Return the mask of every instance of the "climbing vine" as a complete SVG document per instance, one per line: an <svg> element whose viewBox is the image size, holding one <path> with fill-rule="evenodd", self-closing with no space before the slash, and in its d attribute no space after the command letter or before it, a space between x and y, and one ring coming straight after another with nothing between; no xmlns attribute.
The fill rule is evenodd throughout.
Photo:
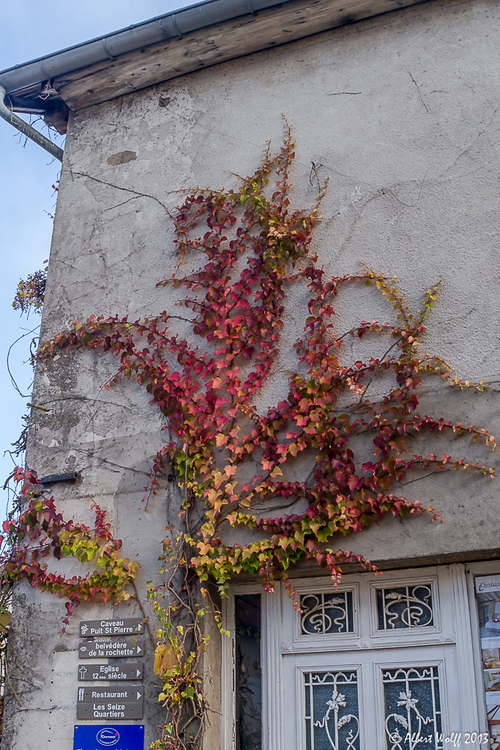
<svg viewBox="0 0 500 750"><path fill-rule="evenodd" d="M281 151L275 156L267 149L259 169L231 192L201 190L187 196L175 215L175 242L181 261L189 252L203 253L208 261L197 271L160 281L159 285L185 286L191 294L182 303L193 314L189 320L194 337L205 341L198 346L169 330L177 316L165 312L155 318L136 321L92 316L41 346L41 361L64 349L90 348L113 352L121 361L116 377L132 378L145 387L166 418L169 430L175 437L158 453L153 470L153 485L162 471L162 462L167 457L185 491L184 509L187 513L200 500L206 512L200 531L188 539L196 554L191 561L202 581L212 577L224 591L233 575L243 572L259 576L266 590L272 590L276 576L287 581L287 568L303 559L313 559L336 579L342 563L353 558L348 551L323 547L337 536L357 532L388 514L399 517L423 512L424 506L392 491L416 470L475 469L493 475L489 468L447 455L408 455L407 440L426 431L466 434L493 447L496 441L486 430L420 414L418 389L424 375L436 375L458 384L445 360L421 353L426 318L436 298L438 284L425 293L421 310L412 312L393 280L365 267L358 273L328 279L309 249L325 185L311 211L290 208L288 176L295 148L288 130ZM277 364L287 288L302 281L307 285L310 305L304 334L295 345L301 369L290 373L287 397L262 416L253 404ZM333 322L335 298L342 287L358 284L374 286L396 311L397 324L362 321L348 333L336 334ZM380 336L386 344L384 356L349 366L341 364L339 355L346 337ZM223 526L245 526L267 536L242 546L223 541L219 532ZM284 501L306 500L306 512L272 516L265 514L266 505L277 498ZM358 466L350 443L360 433L371 437L373 456ZM291 462L301 457L311 459L307 479L295 482L286 477ZM369 398L373 379L390 372L396 382L382 398ZM270 199L265 192L274 171L278 179Z"/></svg>
<svg viewBox="0 0 500 750"><path fill-rule="evenodd" d="M120 362L111 384L124 377L143 385L164 416L169 438L152 465L150 492L156 492L167 462L182 492L182 505L178 531L164 542L163 568L148 592L158 625L155 669L163 684L160 700L169 713L161 739L154 743L155 750L198 748L207 706L197 665L208 643L200 621L207 609L199 588L213 584L223 596L233 576L243 573L258 577L266 591L274 591L275 580L281 580L295 599L288 573L291 565L312 560L338 582L343 563L356 561L373 568L370 563L337 543L339 538L364 529L388 515L404 517L435 510L401 494L404 483L420 473L470 469L493 477L492 468L454 456L411 453L412 440L426 433L465 436L494 448L497 441L484 429L421 413L419 388L424 378L437 376L458 387L465 387L442 358L425 354L421 344L440 283L425 292L420 310L411 310L395 280L363 265L357 273L328 277L310 247L326 183L309 211L291 207L289 174L295 147L288 127L279 153L266 150L258 170L229 190L197 190L185 196L174 217L175 243L180 263L172 277L159 281L159 286L185 288L184 315L167 312L141 320L93 315L41 345L38 357L43 364L58 352L85 348L114 354ZM82 598L111 595L109 572L119 551L100 510L96 508L96 530L63 522L49 500L41 500L30 482L28 510L8 530L30 544L19 548L11 573L68 599L70 608ZM264 413L257 406L278 368L288 293L297 285L309 299L304 329L295 345L297 366L289 372L282 400ZM338 331L334 323L335 300L341 290L369 285L392 307L394 322L360 320L350 331ZM102 564L101 578L83 577L73 584L54 579L37 561L50 551ZM342 353L348 339L380 341L381 355L345 365ZM120 558L117 597L122 598L136 568ZM230 532L235 527L248 529L247 542L233 543ZM204 259L196 270L182 272L192 256ZM371 447L363 459L356 446L361 438ZM178 324L191 328L187 338L177 331Z"/></svg>
<svg viewBox="0 0 500 750"><path fill-rule="evenodd" d="M34 474L17 468L12 476L21 486L15 507L3 525L4 536L0 538L2 553L0 561L4 582L9 581L27 580L30 584L66 600L66 615L63 621L64 626L68 624L71 613L78 604L99 599L117 604L130 598L129 586L133 583L139 563L120 557L121 540L114 539L104 511L91 500L90 505L95 517L93 528L71 520L65 520L55 507L54 497L45 497ZM48 571L48 557L58 560L62 557L75 557L83 565L93 564L95 569L85 575L69 576Z"/></svg>
<svg viewBox="0 0 500 750"><path fill-rule="evenodd" d="M159 626L157 632L158 644L155 651L154 673L162 679L162 690L158 699L167 712L167 720L162 728L162 737L152 744L150 750L187 750L200 747L209 704L204 692L200 670L200 661L207 648L210 638L205 634L202 621L208 611L212 611L220 625L220 618L205 590L199 587L196 574L189 562L189 550L181 534L176 534L173 539L167 537L163 543L162 566L155 580L149 584L148 593L153 615Z"/></svg>

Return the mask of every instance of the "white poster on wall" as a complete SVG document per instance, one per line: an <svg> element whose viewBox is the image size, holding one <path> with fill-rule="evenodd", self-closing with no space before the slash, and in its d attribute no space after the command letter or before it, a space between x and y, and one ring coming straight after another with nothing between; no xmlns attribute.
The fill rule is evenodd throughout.
<svg viewBox="0 0 500 750"><path fill-rule="evenodd" d="M487 716L491 750L500 750L500 573L495 575L476 577L475 582L475 590L478 609L482 654L482 663Z"/></svg>

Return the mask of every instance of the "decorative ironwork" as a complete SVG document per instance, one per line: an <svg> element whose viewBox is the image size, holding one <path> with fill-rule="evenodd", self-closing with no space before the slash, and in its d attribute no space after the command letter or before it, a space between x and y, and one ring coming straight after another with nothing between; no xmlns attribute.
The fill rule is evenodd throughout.
<svg viewBox="0 0 500 750"><path fill-rule="evenodd" d="M359 717L357 675L357 670L316 673L308 673L304 675L305 696L306 750L359 750Z"/></svg>
<svg viewBox="0 0 500 750"><path fill-rule="evenodd" d="M430 626L434 624L432 589L431 583L411 586L403 586L395 588L383 588L377 590L378 630L389 630L399 628L409 628Z"/></svg>
<svg viewBox="0 0 500 750"><path fill-rule="evenodd" d="M441 712L438 667L413 667L384 670L382 676L384 685L386 750L416 750L424 747L430 750L443 750L442 717Z"/></svg>
<svg viewBox="0 0 500 750"><path fill-rule="evenodd" d="M309 594L300 597L300 607L303 613L301 617L301 634L310 635L354 632L353 603L353 595L351 590L344 592Z"/></svg>

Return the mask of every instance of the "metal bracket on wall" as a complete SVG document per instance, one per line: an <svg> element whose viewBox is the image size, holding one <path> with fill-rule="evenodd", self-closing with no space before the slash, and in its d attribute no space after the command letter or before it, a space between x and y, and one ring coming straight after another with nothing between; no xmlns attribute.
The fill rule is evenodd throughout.
<svg viewBox="0 0 500 750"><path fill-rule="evenodd" d="M69 482L74 483L79 476L78 472L69 472L69 473L57 475L49 475L38 480L38 484L47 485L52 484L60 482Z"/></svg>

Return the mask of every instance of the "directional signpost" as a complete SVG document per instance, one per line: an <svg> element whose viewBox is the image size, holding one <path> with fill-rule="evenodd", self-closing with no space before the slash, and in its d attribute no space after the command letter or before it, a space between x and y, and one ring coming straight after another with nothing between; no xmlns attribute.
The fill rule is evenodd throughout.
<svg viewBox="0 0 500 750"><path fill-rule="evenodd" d="M80 687L78 690L78 702L84 702L117 700L120 702L135 703L142 700L143 696L143 690L142 686L120 686L100 687Z"/></svg>
<svg viewBox="0 0 500 750"><path fill-rule="evenodd" d="M77 719L80 720L116 720L141 719L143 715L143 701L134 704L130 703L120 703L119 701L111 702L100 702L96 701L94 702L77 704Z"/></svg>
<svg viewBox="0 0 500 750"><path fill-rule="evenodd" d="M77 719L93 721L120 721L132 719L143 719L143 685L121 685L115 683L119 682L143 679L143 664L139 662L125 663L116 663L115 659L143 657L144 653L144 639L136 635L144 633L144 620L136 618L110 619L99 619L80 622L80 635L85 638L78 646L78 655L81 660L110 659L112 663L99 663L87 662L78 666L78 681L102 683L95 686L82 686L78 688L77 701ZM74 750L93 750L94 746L93 732L98 729L103 735L94 735L97 742L102 745L115 744L121 735L118 726L107 726L97 727L75 727ZM124 750L142 750L144 741L144 726L139 734L135 735L135 724L122 728L127 729ZM134 744L129 746L128 742L133 739ZM112 685L102 685L103 681Z"/></svg>
<svg viewBox="0 0 500 750"><path fill-rule="evenodd" d="M123 638L115 638L108 641L101 640L89 641L84 641L79 643L79 659L105 658L120 657L135 657L144 655L144 639L127 640Z"/></svg>
<svg viewBox="0 0 500 750"><path fill-rule="evenodd" d="M118 664L105 664L101 663L97 664L80 665L78 669L78 681L108 681L143 680L143 664L138 663Z"/></svg>
<svg viewBox="0 0 500 750"><path fill-rule="evenodd" d="M142 688L122 688L113 686L108 688L78 688L77 716L78 720L91 719L141 719L143 714L143 695Z"/></svg>
<svg viewBox="0 0 500 750"><path fill-rule="evenodd" d="M109 620L105 619L97 620L80 621L80 636L85 637L119 636L126 635L134 635L144 633L144 620L136 618L127 618L120 620Z"/></svg>

